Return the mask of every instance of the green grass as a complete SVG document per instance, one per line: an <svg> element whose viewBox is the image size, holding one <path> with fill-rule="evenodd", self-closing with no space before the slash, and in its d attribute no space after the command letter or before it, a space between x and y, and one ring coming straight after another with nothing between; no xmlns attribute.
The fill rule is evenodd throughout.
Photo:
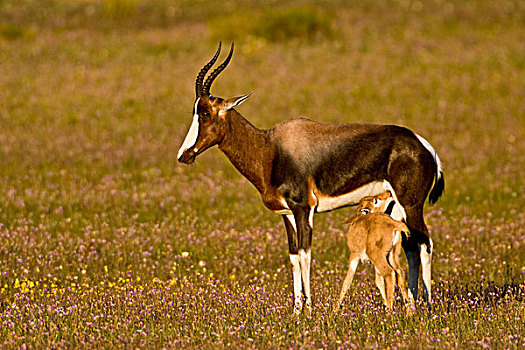
<svg viewBox="0 0 525 350"><path fill-rule="evenodd" d="M427 348L523 348L525 257L525 188L524 41L525 9L520 1L365 1L344 2L296 0L288 3L247 1L208 1L8 1L0 2L0 344L5 347L174 348ZM354 211L350 208L316 216L313 244L312 286L314 305L312 317L292 316L292 284L286 237L281 219L265 209L255 190L216 148L208 151L190 168L176 163L176 153L191 122L195 74L214 52L222 33L225 46L230 32L237 44L234 59L212 88L213 95L229 97L253 91L253 96L238 110L258 127L266 128L297 115L328 122L361 121L404 125L424 136L435 146L445 166L446 192L442 199L424 212L435 244L433 271L434 309L431 315L422 310L408 317L399 302L393 316L385 314L368 265L360 269L340 315L330 313L346 271L348 254L342 221ZM312 37L298 25L274 40L281 24L243 31L243 18L306 18L320 27Z"/></svg>

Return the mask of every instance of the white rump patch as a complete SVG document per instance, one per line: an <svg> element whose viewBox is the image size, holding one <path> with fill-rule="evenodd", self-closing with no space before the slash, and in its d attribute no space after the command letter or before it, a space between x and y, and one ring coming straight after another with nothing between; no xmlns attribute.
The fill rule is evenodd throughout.
<svg viewBox="0 0 525 350"><path fill-rule="evenodd" d="M442 164L438 156L436 151L432 145L424 138L418 134L414 133L421 143L432 155L437 166L437 173L439 178L441 172L443 171L442 166Z"/></svg>
<svg viewBox="0 0 525 350"><path fill-rule="evenodd" d="M199 123L198 119L199 117L197 112L197 108L200 97L197 99L195 103L194 110L194 114L193 118L192 123L184 141L178 152L178 157L176 158L180 158L185 151L194 146L197 140L199 131Z"/></svg>

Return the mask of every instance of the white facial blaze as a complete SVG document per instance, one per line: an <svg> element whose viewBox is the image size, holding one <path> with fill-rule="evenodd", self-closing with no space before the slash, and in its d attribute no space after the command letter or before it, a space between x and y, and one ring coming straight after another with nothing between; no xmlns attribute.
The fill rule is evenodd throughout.
<svg viewBox="0 0 525 350"><path fill-rule="evenodd" d="M194 114L193 118L192 123L184 141L178 152L178 157L176 158L180 158L185 151L190 148L194 146L197 140L199 131L199 123L198 119L199 117L197 111L198 101L199 103L200 98L198 98L195 104L194 109Z"/></svg>

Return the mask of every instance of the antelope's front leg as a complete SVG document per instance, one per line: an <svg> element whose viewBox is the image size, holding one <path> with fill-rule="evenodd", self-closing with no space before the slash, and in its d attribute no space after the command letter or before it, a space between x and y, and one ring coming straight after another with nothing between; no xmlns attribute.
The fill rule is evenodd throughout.
<svg viewBox="0 0 525 350"><path fill-rule="evenodd" d="M311 303L310 281L311 259L311 245L312 239L313 219L314 209L309 207L305 208L300 208L295 214L298 231L299 254L301 266L301 272L305 298L306 300L305 308L307 312L311 313Z"/></svg>
<svg viewBox="0 0 525 350"><path fill-rule="evenodd" d="M295 219L293 215L283 215L283 217L287 233L289 247L290 261L292 265L293 280L294 288L294 314L300 314L302 307L302 294L301 271L301 266L300 261L297 235L296 230L296 226Z"/></svg>
<svg viewBox="0 0 525 350"><path fill-rule="evenodd" d="M311 312L310 274L311 260L311 245L312 235L313 209L301 209L293 210L293 214L285 216L285 225L287 230L290 255L290 260L292 264L294 287L294 313L299 314L302 309L302 291L304 291L305 301L305 307L308 312Z"/></svg>
<svg viewBox="0 0 525 350"><path fill-rule="evenodd" d="M309 247L307 250L303 249L299 249L299 255L301 266L301 272L304 290L304 294L306 299L305 308L307 312L311 313L311 304L310 281L310 277L311 255L311 250Z"/></svg>

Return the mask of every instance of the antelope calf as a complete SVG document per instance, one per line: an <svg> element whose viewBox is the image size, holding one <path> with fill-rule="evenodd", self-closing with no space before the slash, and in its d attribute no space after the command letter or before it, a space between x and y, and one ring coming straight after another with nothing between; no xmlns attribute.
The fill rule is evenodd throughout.
<svg viewBox="0 0 525 350"><path fill-rule="evenodd" d="M400 266L399 259L402 249L401 245L402 239L401 235L405 234L407 240L410 236L410 232L407 226L403 223L394 219L384 212L393 200L389 191L385 192L375 197L369 196L362 199L359 204L356 215L345 221L350 227L348 232L347 243L351 253L349 261L349 268L341 291L337 306L340 307L346 293L350 286L359 262L372 262L375 267L375 282L380 291L387 309L392 310L392 299L396 278L403 297L406 303L412 307L414 303L412 295L408 293L403 272Z"/></svg>

